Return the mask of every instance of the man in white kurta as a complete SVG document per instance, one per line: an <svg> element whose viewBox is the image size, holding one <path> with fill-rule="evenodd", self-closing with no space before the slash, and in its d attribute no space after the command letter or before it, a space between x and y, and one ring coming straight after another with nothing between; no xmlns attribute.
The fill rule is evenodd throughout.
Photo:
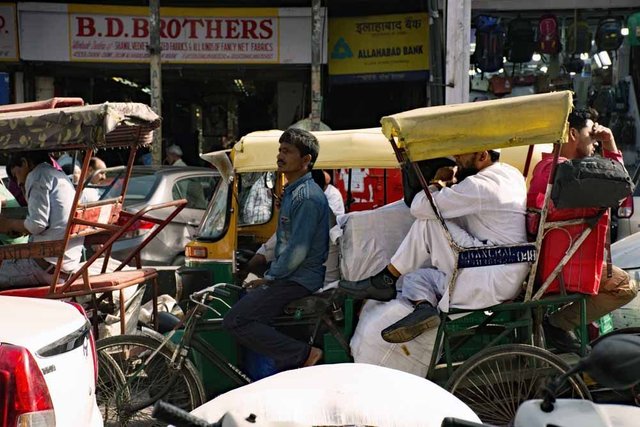
<svg viewBox="0 0 640 427"><path fill-rule="evenodd" d="M402 291L396 298L415 309L402 319L392 315L387 324L398 321L383 331L382 336L388 342L397 343L410 341L440 322L436 308L446 312L450 306L474 309L488 307L513 298L518 294L528 270L526 263L460 269L455 284L455 289L450 299L448 287L455 261L454 254L444 231L424 193L419 193L412 202L411 211L416 220L386 269L373 277L359 282L341 283L340 287L355 296L389 301L395 297L396 277L402 277L398 284ZM458 167L467 172L475 172L457 184L438 190L432 186L433 197L453 239L462 247L516 244L526 242L525 223L526 199L526 186L522 174L511 166L497 162L498 153L484 151L455 157ZM369 339L379 339L380 331L367 330L365 336L359 326L373 324L362 318L353 340L360 343ZM384 307L376 310L377 316L384 316ZM397 308L391 309L395 313L402 313ZM359 353L355 348L354 356Z"/></svg>

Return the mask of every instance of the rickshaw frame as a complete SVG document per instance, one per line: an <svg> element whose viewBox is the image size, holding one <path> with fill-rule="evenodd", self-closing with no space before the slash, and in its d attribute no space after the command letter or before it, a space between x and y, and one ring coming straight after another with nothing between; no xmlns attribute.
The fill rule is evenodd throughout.
<svg viewBox="0 0 640 427"><path fill-rule="evenodd" d="M47 241L0 246L0 262L8 259L58 257L51 284L22 288L12 288L1 291L2 295L51 298L71 298L88 294L97 308L96 294L104 294L110 297L113 290L119 292L121 333L125 328L125 300L123 290L128 287L150 281L152 285L154 322L157 322L157 271L141 267L139 252L186 204L186 199L160 205L150 206L134 215L123 216L122 208L137 148L151 144L154 130L160 126L160 119L147 105L136 103L106 103L86 106L80 98L56 98L46 101L10 105L0 108L0 150L16 152L42 150L50 152L79 150L85 153L63 240ZM82 204L81 196L88 174L90 161L97 149L129 148L127 171L123 179L121 194L115 198ZM120 263L113 272L106 273L112 244L136 222L143 219L155 223L157 227L142 244L131 252L124 262ZM74 272L62 280L61 272L64 253L70 240L75 237L85 237L85 242L99 244L99 249ZM173 209L166 221L146 217L149 212L164 208ZM104 255L101 274L90 275L87 268ZM136 270L123 270L131 260L135 260Z"/></svg>

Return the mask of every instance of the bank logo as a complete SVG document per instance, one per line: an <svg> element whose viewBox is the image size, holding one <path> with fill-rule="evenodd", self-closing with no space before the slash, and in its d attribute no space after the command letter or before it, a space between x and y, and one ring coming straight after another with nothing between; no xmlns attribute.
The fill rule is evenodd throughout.
<svg viewBox="0 0 640 427"><path fill-rule="evenodd" d="M331 53L331 59L345 59L352 58L353 54L348 44L343 37L340 37L335 44Z"/></svg>

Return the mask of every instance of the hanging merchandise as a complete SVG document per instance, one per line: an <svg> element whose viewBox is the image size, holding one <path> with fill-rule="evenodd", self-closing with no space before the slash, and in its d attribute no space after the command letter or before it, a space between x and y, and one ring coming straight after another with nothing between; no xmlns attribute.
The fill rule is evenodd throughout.
<svg viewBox="0 0 640 427"><path fill-rule="evenodd" d="M599 51L615 51L622 45L623 37L621 33L622 25L621 19L613 18L606 18L599 21L596 33L596 45Z"/></svg>
<svg viewBox="0 0 640 427"><path fill-rule="evenodd" d="M559 53L561 49L560 34L558 23L556 16L552 14L546 14L541 17L538 26L538 32L537 49L539 53L550 54L554 54Z"/></svg>
<svg viewBox="0 0 640 427"><path fill-rule="evenodd" d="M490 78L489 83L489 91L493 93L496 97L501 97L512 92L512 82L511 78L503 76L495 75Z"/></svg>
<svg viewBox="0 0 640 427"><path fill-rule="evenodd" d="M627 26L629 30L628 40L630 46L640 46L640 11L629 16Z"/></svg>
<svg viewBox="0 0 640 427"><path fill-rule="evenodd" d="M569 26L566 31L566 44L565 53L578 55L582 53L589 53L591 49L593 34L586 20L574 20Z"/></svg>
<svg viewBox="0 0 640 427"><path fill-rule="evenodd" d="M506 38L506 56L508 60L513 63L523 63L531 61L535 48L535 33L532 25L529 20L518 17L509 22Z"/></svg>
<svg viewBox="0 0 640 427"><path fill-rule="evenodd" d="M499 18L485 15L481 15L476 18L476 47L473 56L473 63L483 72L494 72L500 70L503 66L505 36L505 32L499 22Z"/></svg>

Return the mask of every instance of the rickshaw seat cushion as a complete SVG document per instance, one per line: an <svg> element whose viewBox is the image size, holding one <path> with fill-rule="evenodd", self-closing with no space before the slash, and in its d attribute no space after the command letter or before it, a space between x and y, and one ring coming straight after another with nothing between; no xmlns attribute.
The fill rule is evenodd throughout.
<svg viewBox="0 0 640 427"><path fill-rule="evenodd" d="M150 280L158 276L157 270L150 268L142 268L144 269L121 271L96 275L89 277L91 288L87 288L84 283L82 278L75 280L71 286L63 293L57 291L62 289L63 285L58 285L54 294L49 293L50 289L50 285L23 288L9 289L0 291L0 295L9 296L35 297L44 298L64 298L68 296L87 295L94 293L118 290Z"/></svg>
<svg viewBox="0 0 640 427"><path fill-rule="evenodd" d="M295 300L285 306L284 313L288 315L293 315L300 311L303 315L311 315L325 312L330 303L328 299L321 296L312 295Z"/></svg>

